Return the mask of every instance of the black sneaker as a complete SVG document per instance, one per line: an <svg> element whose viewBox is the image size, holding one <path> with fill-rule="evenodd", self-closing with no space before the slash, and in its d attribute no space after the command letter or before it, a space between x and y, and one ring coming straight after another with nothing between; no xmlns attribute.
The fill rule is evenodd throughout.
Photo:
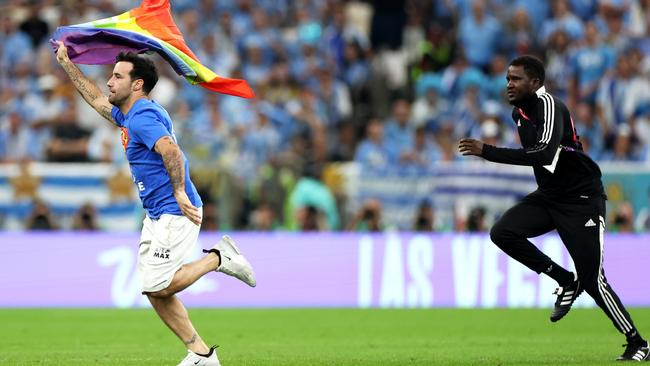
<svg viewBox="0 0 650 366"><path fill-rule="evenodd" d="M639 342L630 342L623 347L627 347L626 348L623 354L616 359L618 361L646 361L650 360L650 348L647 341Z"/></svg>
<svg viewBox="0 0 650 366"><path fill-rule="evenodd" d="M572 305L581 292L580 283L577 279L571 284L564 287L558 287L553 294L557 295L557 299L554 306L554 309L550 317L551 322L556 322L564 317L570 310Z"/></svg>

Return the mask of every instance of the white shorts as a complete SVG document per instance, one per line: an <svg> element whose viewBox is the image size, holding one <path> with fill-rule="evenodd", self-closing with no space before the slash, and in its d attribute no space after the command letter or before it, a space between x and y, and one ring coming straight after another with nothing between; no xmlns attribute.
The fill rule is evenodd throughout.
<svg viewBox="0 0 650 366"><path fill-rule="evenodd" d="M163 214L157 220L153 220L146 216L143 222L139 248L138 263L138 268L141 281L142 292L156 292L167 288L171 282L174 275L189 258L197 241L200 227L191 222L187 217L167 214Z"/></svg>

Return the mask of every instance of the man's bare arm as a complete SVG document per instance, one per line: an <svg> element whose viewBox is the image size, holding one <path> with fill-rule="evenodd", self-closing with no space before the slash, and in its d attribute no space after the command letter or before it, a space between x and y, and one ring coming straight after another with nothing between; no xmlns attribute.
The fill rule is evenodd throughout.
<svg viewBox="0 0 650 366"><path fill-rule="evenodd" d="M75 64L71 62L67 54L67 49L63 43L63 42L58 41L59 47L57 50L57 60L68 75L74 86L88 104L90 105L103 117L114 124L116 124L111 114L112 106L105 95L104 96L98 86L84 75Z"/></svg>
<svg viewBox="0 0 650 366"><path fill-rule="evenodd" d="M180 148L173 140L170 136L166 136L159 139L154 146L154 150L161 155L172 185L174 193L185 191L185 178L183 154Z"/></svg>
<svg viewBox="0 0 650 366"><path fill-rule="evenodd" d="M184 216L197 225L200 225L202 221L202 215L200 210L192 204L185 190L185 170L183 153L179 147L170 136L163 136L154 144L154 150L161 155L173 189L174 196Z"/></svg>

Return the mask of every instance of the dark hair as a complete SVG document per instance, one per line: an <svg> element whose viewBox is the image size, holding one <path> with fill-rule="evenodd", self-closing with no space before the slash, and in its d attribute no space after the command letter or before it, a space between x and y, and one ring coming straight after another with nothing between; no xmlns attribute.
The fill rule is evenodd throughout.
<svg viewBox="0 0 650 366"><path fill-rule="evenodd" d="M141 79L144 81L143 90L145 94L149 94L156 84L158 80L158 76L156 68L153 62L148 58L131 51L126 52L122 51L116 57L116 62L129 62L133 64L133 68L129 74L132 80Z"/></svg>
<svg viewBox="0 0 650 366"><path fill-rule="evenodd" d="M524 71L531 79L535 78L539 79L541 84L543 84L545 80L545 70L543 62L538 58L534 56L530 55L524 55L516 58L510 62L510 66L523 66Z"/></svg>

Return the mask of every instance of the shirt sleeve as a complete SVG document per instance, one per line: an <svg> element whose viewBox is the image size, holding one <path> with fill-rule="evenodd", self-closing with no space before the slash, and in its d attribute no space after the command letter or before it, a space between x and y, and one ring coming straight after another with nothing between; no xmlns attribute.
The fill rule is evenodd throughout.
<svg viewBox="0 0 650 366"><path fill-rule="evenodd" d="M553 99L550 95L546 94L540 97L543 104L543 114L537 128L537 140L534 145L519 149L503 148L485 144L483 148L482 157L490 161L514 165L535 166L542 166L553 165L559 152L560 143L563 129L563 119L561 110L557 109Z"/></svg>
<svg viewBox="0 0 650 366"><path fill-rule="evenodd" d="M123 127L124 116L121 112L118 107L114 106L113 106L111 111L111 115L112 117L115 122L116 126L121 127Z"/></svg>
<svg viewBox="0 0 650 366"><path fill-rule="evenodd" d="M159 139L165 136L171 136L171 133L167 129L157 114L150 110L143 110L133 117L133 121L130 125L130 130L140 141L146 145L148 149L152 150Z"/></svg>

